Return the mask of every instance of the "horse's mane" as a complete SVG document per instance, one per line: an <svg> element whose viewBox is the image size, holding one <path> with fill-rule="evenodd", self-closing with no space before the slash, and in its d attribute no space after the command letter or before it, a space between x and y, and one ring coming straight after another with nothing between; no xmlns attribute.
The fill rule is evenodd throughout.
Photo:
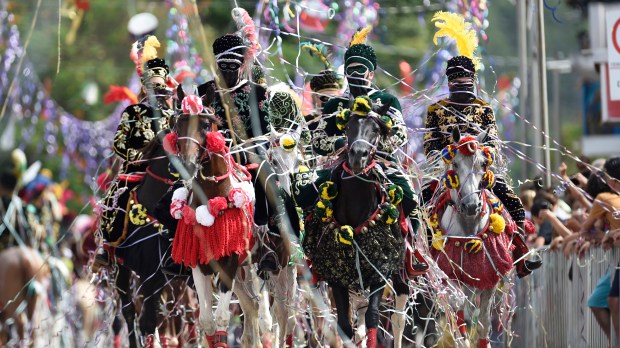
<svg viewBox="0 0 620 348"><path fill-rule="evenodd" d="M143 147L139 150L143 155L143 159L152 159L154 156L156 152L161 145L159 141L158 136L156 136Z"/></svg>

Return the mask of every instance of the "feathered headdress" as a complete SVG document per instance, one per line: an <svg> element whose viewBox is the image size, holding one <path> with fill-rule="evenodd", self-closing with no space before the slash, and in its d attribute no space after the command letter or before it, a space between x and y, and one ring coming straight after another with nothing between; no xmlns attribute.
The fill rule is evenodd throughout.
<svg viewBox="0 0 620 348"><path fill-rule="evenodd" d="M254 60L256 53L260 48L260 46L256 32L256 27L254 22L245 9L237 7L232 10L232 16L237 28L237 33L243 40L247 48L245 54L246 58L246 62L251 62Z"/></svg>
<svg viewBox="0 0 620 348"><path fill-rule="evenodd" d="M128 101L132 104L138 104L137 96L127 87L123 86L118 86L110 85L108 91L104 96L103 102L107 104L114 102Z"/></svg>
<svg viewBox="0 0 620 348"><path fill-rule="evenodd" d="M480 58L474 55L476 49L478 45L478 40L477 33L471 27L471 23L466 22L464 17L458 14L449 12L439 11L434 14L434 15L431 21L435 22L435 26L439 29L435 34L433 38L434 44L438 44L437 39L440 37L447 37L455 40L459 56L460 55L466 57L472 60L477 69L480 65Z"/></svg>
<svg viewBox="0 0 620 348"><path fill-rule="evenodd" d="M321 43L320 44L309 42L303 42L299 45L301 49L306 49L310 55L310 56L314 57L318 57L325 66L325 69L331 69L331 62L330 64L331 53L325 44Z"/></svg>
<svg viewBox="0 0 620 348"><path fill-rule="evenodd" d="M368 36L372 29L372 26L368 26L354 33L354 34L349 46L349 47L345 53L345 66L353 62L364 64L370 71L374 71L376 68L376 55L373 48L365 43Z"/></svg>
<svg viewBox="0 0 620 348"><path fill-rule="evenodd" d="M367 37L372 30L372 26L369 25L364 28L355 32L349 46L350 47L357 44L366 44Z"/></svg>
<svg viewBox="0 0 620 348"><path fill-rule="evenodd" d="M157 58L157 50L161 45L157 38L153 34L144 41L142 52L140 57L140 50L139 52L140 62L144 65L148 61L152 59Z"/></svg>

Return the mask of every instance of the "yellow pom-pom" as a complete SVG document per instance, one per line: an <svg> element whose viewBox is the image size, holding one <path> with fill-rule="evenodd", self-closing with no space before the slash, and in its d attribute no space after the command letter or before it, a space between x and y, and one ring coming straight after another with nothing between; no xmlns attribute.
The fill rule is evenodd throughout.
<svg viewBox="0 0 620 348"><path fill-rule="evenodd" d="M351 245L353 240L354 240L354 232L352 227L348 225L344 225L346 226L342 226L336 234L336 241L343 244L347 245Z"/></svg>
<svg viewBox="0 0 620 348"><path fill-rule="evenodd" d="M365 115L372 111L372 102L368 96L359 96L361 97L356 97L354 103L352 110L354 112L359 115Z"/></svg>
<svg viewBox="0 0 620 348"><path fill-rule="evenodd" d="M292 151L295 147L297 144L296 140L290 135L288 134L284 134L280 139L280 146L286 150L287 151Z"/></svg>
<svg viewBox="0 0 620 348"><path fill-rule="evenodd" d="M332 200L337 197L338 191L336 186L334 182L330 181L328 181L320 185L320 195L322 200L328 200L328 201Z"/></svg>
<svg viewBox="0 0 620 348"><path fill-rule="evenodd" d="M308 167L304 165L300 165L298 169L298 172L301 173L308 172L310 171L309 167Z"/></svg>
<svg viewBox="0 0 620 348"><path fill-rule="evenodd" d="M490 215L489 220L490 218L489 225L489 230L497 234L500 234L504 232L506 225L505 219L499 214L495 213L494 213Z"/></svg>
<svg viewBox="0 0 620 348"><path fill-rule="evenodd" d="M436 250L440 251L444 249L445 242L445 238L441 232L435 232L433 235L432 245Z"/></svg>

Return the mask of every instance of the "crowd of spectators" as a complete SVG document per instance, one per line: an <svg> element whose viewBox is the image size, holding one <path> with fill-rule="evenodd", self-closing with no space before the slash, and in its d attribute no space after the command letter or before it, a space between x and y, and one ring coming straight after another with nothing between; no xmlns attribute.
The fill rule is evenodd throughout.
<svg viewBox="0 0 620 348"><path fill-rule="evenodd" d="M564 184L552 189L543 188L541 179L521 186L520 197L526 210L527 217L533 221L537 227L536 232L528 237L528 243L539 249L547 249L551 252L562 252L567 258L572 256L583 257L594 247L601 247L606 250L620 247L620 157L615 157L605 160L600 158L592 162L582 156L577 163L577 173L569 176L566 163L562 163L558 171ZM600 279L588 300L588 305L605 334L610 339L612 324L616 337L620 337L620 323L619 319L620 303L619 299L620 279L620 265L612 261L608 266L608 270Z"/></svg>

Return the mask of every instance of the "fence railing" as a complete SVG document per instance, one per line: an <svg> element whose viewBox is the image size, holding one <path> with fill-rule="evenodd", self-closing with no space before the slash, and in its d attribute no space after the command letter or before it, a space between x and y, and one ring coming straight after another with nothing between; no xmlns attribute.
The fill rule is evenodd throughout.
<svg viewBox="0 0 620 348"><path fill-rule="evenodd" d="M600 248L592 248L583 259L578 259L574 256L568 260L561 252L546 252L542 254L544 262L543 266L524 279L518 280L515 287L517 308L512 323L512 330L515 334L511 347L576 347L580 348L591 347L595 348L608 346L607 339L587 305L587 300L601 277L611 268L615 268L620 260L620 250L616 249L605 251Z"/></svg>

